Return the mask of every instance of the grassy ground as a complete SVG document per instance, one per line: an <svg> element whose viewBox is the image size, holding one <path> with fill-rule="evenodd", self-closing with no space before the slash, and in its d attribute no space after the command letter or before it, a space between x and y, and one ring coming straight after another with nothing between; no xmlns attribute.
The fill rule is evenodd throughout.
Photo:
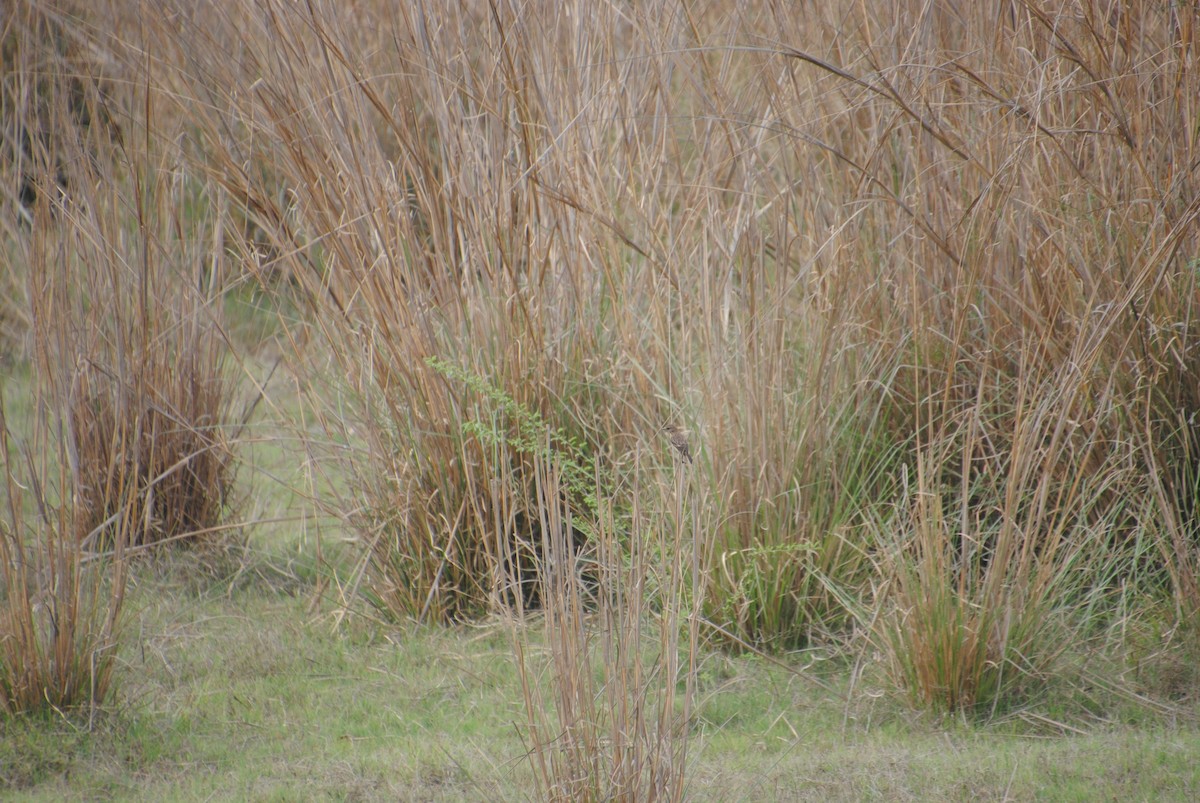
<svg viewBox="0 0 1200 803"><path fill-rule="evenodd" d="M260 566L236 580L189 590L178 576L143 580L132 598L130 625L136 632L121 660L119 704L87 723L56 718L5 723L0 748L6 797L15 800L97 799L162 800L246 799L459 800L520 800L532 797L530 770L517 728L523 720L516 672L505 628L499 624L460 629L416 628L391 631L361 623L333 632L325 618L311 611L311 586ZM978 727L917 717L888 697L854 705L848 718L844 697L761 660L713 654L705 658L688 797L695 800L1097 800L1190 800L1200 791L1200 732L1191 723L1096 724L1077 734L1046 736L1030 725ZM847 672L828 678L836 692L845 692Z"/></svg>

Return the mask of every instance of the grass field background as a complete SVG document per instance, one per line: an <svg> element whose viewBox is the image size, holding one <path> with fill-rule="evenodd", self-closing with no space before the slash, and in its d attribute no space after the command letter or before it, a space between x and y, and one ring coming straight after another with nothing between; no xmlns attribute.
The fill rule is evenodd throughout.
<svg viewBox="0 0 1200 803"><path fill-rule="evenodd" d="M1001 1L982 3L343 3L18 0L0 12L3 108L0 114L0 432L4 432L0 533L0 783L13 798L209 799L1193 799L1199 792L1200 566L1200 91L1195 10L1185 4ZM665 427L687 430L693 464L677 459Z"/></svg>

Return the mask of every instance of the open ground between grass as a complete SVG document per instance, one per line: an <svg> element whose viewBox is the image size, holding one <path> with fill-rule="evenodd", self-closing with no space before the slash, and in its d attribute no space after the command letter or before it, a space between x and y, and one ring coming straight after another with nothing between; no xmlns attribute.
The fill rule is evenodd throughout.
<svg viewBox="0 0 1200 803"><path fill-rule="evenodd" d="M259 580L197 594L181 592L176 581L144 581L132 599L137 636L122 659L121 703L90 724L58 719L6 723L0 745L6 799L205 800L209 799L524 800L533 796L529 767L517 728L523 719L516 674L505 630L500 624L458 629L416 628L393 632L358 625L333 634L322 617L314 621L304 587L284 589ZM1047 736L1029 727L976 727L918 717L888 697L852 704L848 719L844 698L758 659L712 654L705 658L688 800L1097 800L1191 800L1200 790L1200 733L1193 725L1163 723L1094 725L1084 734ZM837 692L845 691L849 672L837 668L823 678Z"/></svg>

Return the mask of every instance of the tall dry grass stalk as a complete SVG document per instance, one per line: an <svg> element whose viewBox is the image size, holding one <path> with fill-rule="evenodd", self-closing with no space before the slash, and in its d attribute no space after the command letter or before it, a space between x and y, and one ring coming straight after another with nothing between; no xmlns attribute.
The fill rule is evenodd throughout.
<svg viewBox="0 0 1200 803"><path fill-rule="evenodd" d="M685 800L686 771L701 635L700 600L704 597L700 565L706 545L696 501L689 493L684 468L658 492L673 499L673 518L655 520L635 502L627 523L605 499L588 527L593 536L594 564L582 563L570 535L576 525L570 505L564 505L560 470L552 462L538 459L535 475L539 520L535 528L541 539L537 572L543 603L540 613L528 614L519 604L510 619L527 717L524 732L541 798L551 800ZM512 519L497 518L497 535L503 544L511 539ZM522 581L513 572L502 573L502 588ZM544 643L535 643L538 633L544 633Z"/></svg>
<svg viewBox="0 0 1200 803"><path fill-rule="evenodd" d="M60 495L72 485L63 446L53 438L49 420L39 420L33 441L14 444L0 399L0 471L3 475L6 508L0 529L0 715L4 717L48 710L60 712L85 707L92 713L109 698L117 654L126 579L124 539L115 540L109 561L88 563L74 532L74 512L69 495L65 501Z"/></svg>
<svg viewBox="0 0 1200 803"><path fill-rule="evenodd" d="M85 170L68 171L70 158L88 154L89 127L80 120L89 86L72 67L85 65L58 20L31 4L19 4L3 14L5 80L3 85L4 169L6 192L0 204L5 235L3 283L7 290L0 318L20 329L6 342L22 344L5 358L33 357L32 411L13 436L5 408L10 399L0 399L0 464L4 481L4 520L0 525L0 713L4 716L103 704L110 692L125 584L124 538L113 539L113 561L88 566L76 529L79 487L71 470L70 447L60 435L69 428L68 395L56 393L53 340L73 318L63 310L35 309L44 296L40 282L50 280L57 267L34 228L61 211L64 189ZM7 397L15 389L4 380L0 392Z"/></svg>

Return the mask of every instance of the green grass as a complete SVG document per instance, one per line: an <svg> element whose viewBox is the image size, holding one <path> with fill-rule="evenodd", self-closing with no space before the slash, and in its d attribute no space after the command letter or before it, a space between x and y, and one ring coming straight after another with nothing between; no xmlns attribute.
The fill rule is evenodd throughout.
<svg viewBox="0 0 1200 803"><path fill-rule="evenodd" d="M499 642L461 652L462 643L444 634L426 634L397 642L331 634L324 622L305 623L305 601L253 590L230 597L145 609L125 668L124 703L87 737L72 731L71 757L50 762L38 754L57 752L54 742L70 725L46 721L47 735L31 736L37 725L23 725L27 735L6 739L7 765L29 767L16 781L32 798L68 796L162 799L226 798L395 797L421 785L460 785L462 798L476 797L455 760L474 771L488 788L494 786L487 758L501 744L500 756L519 750L503 690L511 686L512 671L496 659Z"/></svg>
<svg viewBox="0 0 1200 803"><path fill-rule="evenodd" d="M0 763L6 799L202 800L207 799L518 800L532 796L530 769L515 724L524 721L517 674L504 626L496 623L464 628L382 628L361 620L337 630L311 607L311 586L273 582L264 562L249 583L214 582L201 594L189 593L173 575L143 579L130 596L130 635L117 672L119 702L89 722L53 717L6 722L0 740ZM847 667L835 667L824 674L831 691L762 659L709 653L701 669L688 798L696 800L908 800L1011 799L1190 799L1200 790L1200 731L1192 722L1091 725L1083 735L1046 737L1031 725L980 726L911 713L897 700L865 685L846 708Z"/></svg>

